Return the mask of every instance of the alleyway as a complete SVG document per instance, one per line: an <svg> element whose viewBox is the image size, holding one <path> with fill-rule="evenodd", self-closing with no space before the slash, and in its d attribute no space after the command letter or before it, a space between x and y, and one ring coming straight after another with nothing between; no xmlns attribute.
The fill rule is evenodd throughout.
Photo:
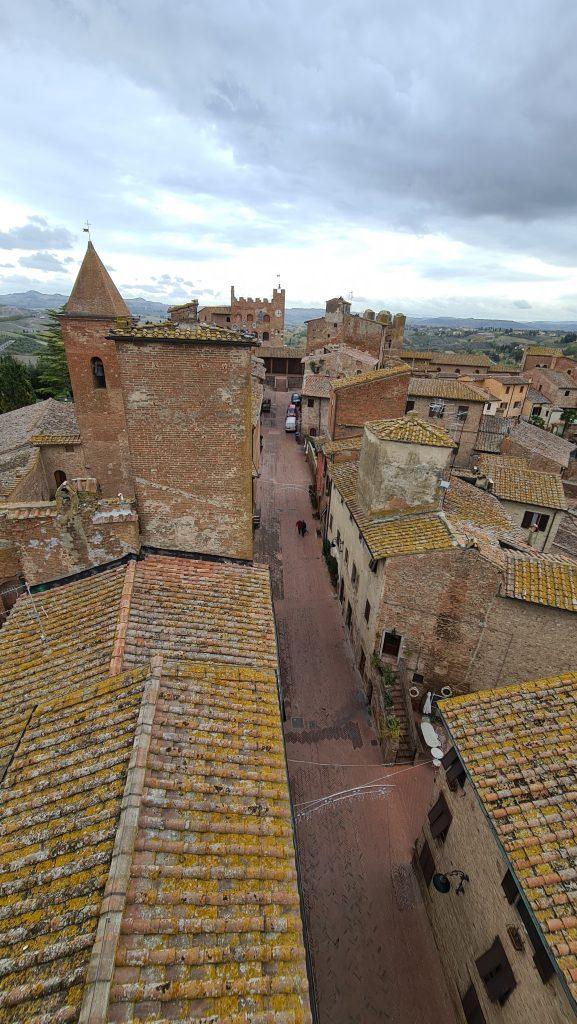
<svg viewBox="0 0 577 1024"><path fill-rule="evenodd" d="M272 414L263 416L263 461L259 492L261 526L256 535L256 559L270 564L287 716L285 731L292 797L297 821L300 866L307 915L320 1024L454 1024L455 1014L444 984L441 967L411 864L411 846L430 801L432 777L429 765L385 767L363 700L360 680L348 654L339 606L328 579L308 495L309 472L300 448L284 430L284 415L288 400L286 393L272 394ZM382 785L352 796L341 791L381 781ZM295 524L300 517L307 521L309 535L299 538ZM341 794L329 801L315 802L332 794Z"/></svg>

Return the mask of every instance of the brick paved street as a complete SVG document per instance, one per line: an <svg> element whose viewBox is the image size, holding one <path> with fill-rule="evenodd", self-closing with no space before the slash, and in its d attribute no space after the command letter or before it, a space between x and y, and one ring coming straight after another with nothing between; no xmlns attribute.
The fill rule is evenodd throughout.
<svg viewBox="0 0 577 1024"><path fill-rule="evenodd" d="M256 535L256 559L271 565L287 718L285 730L292 798L296 816L300 863L321 1024L451 1024L456 1020L411 864L411 846L430 800L432 777L429 765L385 767L365 706L359 678L349 657L338 603L330 585L308 497L310 474L299 446L283 429L288 395L272 394L273 413L263 416L263 467L258 491L263 523ZM386 788L367 788L362 795L352 796L341 791L379 780ZM310 534L300 539L295 524L298 518L306 519ZM342 794L323 804L310 802L332 794Z"/></svg>

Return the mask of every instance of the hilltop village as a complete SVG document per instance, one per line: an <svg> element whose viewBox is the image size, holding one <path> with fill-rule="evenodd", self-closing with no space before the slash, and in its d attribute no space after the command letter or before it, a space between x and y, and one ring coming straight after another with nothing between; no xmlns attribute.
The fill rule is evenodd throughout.
<svg viewBox="0 0 577 1024"><path fill-rule="evenodd" d="M307 321L305 345L284 345L285 291L275 287L271 299L231 296L229 305L201 307L194 297L154 324L133 317L91 242L60 320L74 401L46 400L0 415L0 895L0 1021L26 1024L201 1021L207 1024L452 1024L568 1024L577 1016L577 363L557 348L526 344L520 369L480 354L413 350L405 343L405 316L382 310L355 314L342 296L327 300L324 316Z"/></svg>

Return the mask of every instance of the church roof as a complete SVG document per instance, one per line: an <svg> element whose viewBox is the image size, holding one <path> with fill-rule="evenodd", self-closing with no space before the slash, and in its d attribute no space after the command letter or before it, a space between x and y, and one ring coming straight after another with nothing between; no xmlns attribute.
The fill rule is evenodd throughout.
<svg viewBox="0 0 577 1024"><path fill-rule="evenodd" d="M64 308L65 316L90 316L108 318L115 318L121 316L131 316L123 299L99 257L91 241L89 241L85 255L70 296Z"/></svg>

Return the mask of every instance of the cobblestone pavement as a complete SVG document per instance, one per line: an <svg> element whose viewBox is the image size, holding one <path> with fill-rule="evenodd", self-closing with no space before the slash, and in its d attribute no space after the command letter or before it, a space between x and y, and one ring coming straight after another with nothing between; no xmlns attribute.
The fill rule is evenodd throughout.
<svg viewBox="0 0 577 1024"><path fill-rule="evenodd" d="M384 766L362 693L361 683L350 658L338 604L328 578L307 493L311 477L300 447L284 430L284 414L289 397L283 392L272 394L272 412L263 416L264 450L258 495L262 524L256 535L256 560L267 562L271 568L286 714L285 732L292 798L297 822L298 852L320 1024L454 1024L456 1017L445 986L441 965L411 865L411 846L430 801L432 776L429 764ZM296 520L304 518L310 531L304 539L297 536ZM342 791L366 785L354 794Z"/></svg>

